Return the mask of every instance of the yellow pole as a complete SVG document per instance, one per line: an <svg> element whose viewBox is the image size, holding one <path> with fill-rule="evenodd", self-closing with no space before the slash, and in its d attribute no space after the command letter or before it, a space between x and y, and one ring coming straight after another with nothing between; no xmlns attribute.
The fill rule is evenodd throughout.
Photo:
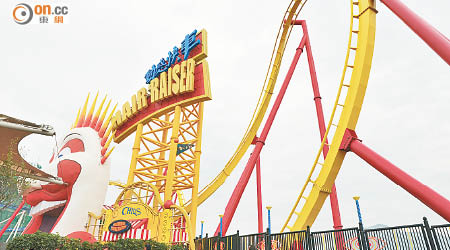
<svg viewBox="0 0 450 250"><path fill-rule="evenodd" d="M197 140L195 148L195 155L194 174L193 181L191 209L190 217L192 228L193 235L196 235L196 220L198 201L198 197L199 175L200 164L201 148L202 133L203 117L203 107L204 103L202 101L199 105L199 118L197 130Z"/></svg>
<svg viewBox="0 0 450 250"><path fill-rule="evenodd" d="M164 202L171 199L173 191L173 187L175 171L176 159L177 146L178 142L178 136L180 123L180 119L181 107L176 105L175 109L174 118L172 126L172 134L170 142L170 147L168 167L167 172L165 188L164 197Z"/></svg>
<svg viewBox="0 0 450 250"><path fill-rule="evenodd" d="M134 144L132 150L132 156L130 166L129 173L127 181L127 185L131 185L134 181L134 177L137 163L137 158L140 151L140 144L142 133L143 128L143 124L139 123L136 130L136 134ZM130 199L131 197L131 192L129 192L125 195L125 199Z"/></svg>
<svg viewBox="0 0 450 250"><path fill-rule="evenodd" d="M157 232L158 222L157 224L154 220L152 223L148 223L148 228L150 228L151 232ZM167 143L168 132L168 128L164 129L161 142L162 141L163 143ZM153 207L154 211L158 211L158 209L159 203L157 198L153 197ZM155 186L159 190L157 191L161 191L162 181L158 181ZM166 152L164 151L160 153L159 159L161 160L165 160L165 156ZM158 176L161 176L163 173L163 168L165 167L159 167L157 171ZM171 115L167 114L166 113L165 118L165 120L168 124L170 116ZM154 196L156 196L155 192Z"/></svg>
<svg viewBox="0 0 450 250"><path fill-rule="evenodd" d="M170 129L166 128L168 129L164 129L161 142L162 141L163 143L167 143L168 131ZM155 210L155 212L158 208L159 203L158 203L157 199L154 198L153 207ZM159 159L161 160L165 160L166 151L164 151L160 153ZM156 181L156 187L157 187L159 191L161 191L162 181L158 181L157 183ZM163 174L163 168L165 167L159 167L157 171L158 176L159 176ZM165 121L168 122L170 117L167 113L165 116ZM169 152L170 154L170 151Z"/></svg>
<svg viewBox="0 0 450 250"><path fill-rule="evenodd" d="M170 147L168 167L167 171L164 194L164 202L171 200L173 190L173 186L175 173L176 157L178 138L179 129L180 123L180 117L181 109L180 105L175 107L174 119L172 125L172 135L170 139ZM161 224L161 232L158 236L160 242L169 243L170 241L170 229L172 224L171 209L164 209L160 216Z"/></svg>
<svg viewBox="0 0 450 250"><path fill-rule="evenodd" d="M143 128L143 124L141 123L139 123L136 130L136 134L134 144L132 150L132 157L131 161L129 174L128 176L127 185L129 185L133 183L134 181L134 173L136 169L137 162L137 158L140 150L140 144Z"/></svg>

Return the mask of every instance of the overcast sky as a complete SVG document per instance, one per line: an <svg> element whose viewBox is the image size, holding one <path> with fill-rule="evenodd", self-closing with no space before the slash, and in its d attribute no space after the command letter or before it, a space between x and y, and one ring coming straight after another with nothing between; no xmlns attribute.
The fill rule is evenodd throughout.
<svg viewBox="0 0 450 250"><path fill-rule="evenodd" d="M213 100L205 103L204 131L200 177L201 187L210 182L220 171L236 149L249 122L263 83L279 24L290 1L233 1L117 1L59 1L47 2L3 0L0 5L0 113L33 122L53 125L58 135L68 130L88 92L99 91L121 104L145 84L144 76L149 67L159 61L174 45L178 45L187 33L204 28L208 31L208 55ZM445 197L450 198L450 146L448 142L450 138L450 67L430 49L382 4L378 2L377 31L372 69L364 103L356 131L364 143ZM272 223L274 232L280 230L309 172L320 143L306 58L302 55L299 63L261 155L263 194L263 206L272 206ZM420 223L423 216L427 216L432 224L445 223L443 219L353 154L348 152L336 181L343 225L351 228L358 224L353 196L359 194L364 224L368 226L376 224L394 225ZM326 118L328 120L337 89L345 57L349 22L349 1L310 0L300 17L307 20ZM20 2L40 4L66 5L69 11L64 24L16 24L12 17L12 9ZM205 220L205 232L213 233L226 204L248 158L247 154L223 186L199 208L198 221ZM254 177L252 177L228 232L253 233L257 231L256 192ZM450 2L443 0L428 1L403 0L415 11L446 35L450 37ZM55 139L41 136L31 136L22 142L31 161L47 164ZM113 154L111 179L125 181L131 155L132 137L117 146ZM300 28L295 28L286 51L275 92L277 93L301 37ZM327 199L312 230L332 229L330 206ZM117 192L110 190L106 203L111 205Z"/></svg>

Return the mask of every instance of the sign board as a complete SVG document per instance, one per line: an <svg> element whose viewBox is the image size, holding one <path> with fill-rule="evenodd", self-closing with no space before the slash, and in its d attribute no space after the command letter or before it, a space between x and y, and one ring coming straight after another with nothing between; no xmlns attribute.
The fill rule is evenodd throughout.
<svg viewBox="0 0 450 250"><path fill-rule="evenodd" d="M186 35L182 41L180 47L175 46L172 50L168 52L168 56L152 66L145 75L145 79L147 86L140 89L131 98L131 102L125 102L112 119L114 137L114 141L118 143L135 131L138 123L146 123L155 118L173 110L177 106L185 106L209 100L211 100L210 84L208 63L205 59L207 56L207 34L205 30L198 32L196 30Z"/></svg>
<svg viewBox="0 0 450 250"><path fill-rule="evenodd" d="M113 220L133 220L149 218L151 216L152 216L150 207L143 203L135 202L130 202L120 206L119 208L114 210L113 215Z"/></svg>
<svg viewBox="0 0 450 250"><path fill-rule="evenodd" d="M115 220L117 221L113 221L108 227L109 232L116 234L120 234L126 232L132 228L131 223L126 220Z"/></svg>

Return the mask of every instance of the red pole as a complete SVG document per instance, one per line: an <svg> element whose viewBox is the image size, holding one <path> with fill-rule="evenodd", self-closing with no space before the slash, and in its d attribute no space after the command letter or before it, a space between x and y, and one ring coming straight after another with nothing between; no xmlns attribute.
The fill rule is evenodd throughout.
<svg viewBox="0 0 450 250"><path fill-rule="evenodd" d="M222 235L226 235L226 233L238 205L243 192L244 191L257 160L264 145L266 139L281 103L293 74L296 66L304 47L306 41L306 37L304 35L297 49L286 76L281 88L273 105L270 113L266 121L263 129L259 138L257 138L256 144L251 155L239 180L225 209L224 215L222 221ZM218 225L215 233L216 237L220 231L220 225Z"/></svg>
<svg viewBox="0 0 450 250"><path fill-rule="evenodd" d="M1 238L7 229L15 218L19 212L23 207L25 203L25 200L22 200L22 202L20 204L11 216L9 220L7 222L3 228L0 232L0 238Z"/></svg>
<svg viewBox="0 0 450 250"><path fill-rule="evenodd" d="M305 45L310 72L312 86L314 95L314 99L319 126L320 136L321 142L325 136L326 130L325 121L322 108L321 99L315 66L310 43L310 40L307 28L306 21L300 20L304 35L307 37ZM339 206L335 184L333 184L330 195L330 202L332 213L333 223L333 227L336 231L343 228L341 221ZM343 249L344 243L344 238L341 232L336 232L336 245L339 250ZM327 145L324 145L323 150L323 155L324 159L326 158L329 148ZM327 137L324 142L328 144Z"/></svg>
<svg viewBox="0 0 450 250"><path fill-rule="evenodd" d="M423 184L405 172L400 169L390 162L363 144L358 140L354 131L351 131L352 135L348 141L349 149L373 167L392 181L404 189L418 199L427 206L433 210L450 223L450 201L445 198L427 186ZM343 140L345 142L345 135Z"/></svg>
<svg viewBox="0 0 450 250"><path fill-rule="evenodd" d="M396 15L407 25L431 48L445 61L450 65L450 40L419 16L415 13L399 0L381 0L382 4L383 3Z"/></svg>
<svg viewBox="0 0 450 250"><path fill-rule="evenodd" d="M312 85L314 95L314 99L319 126L321 142L325 135L326 129L322 106L321 99L314 61L311 48L309 36L307 28L306 21L300 19L300 23L302 26L304 36L306 36L306 43L305 43L308 62L309 66ZM335 230L342 229L341 217L340 216L339 205L336 190L335 183L332 188L332 192L330 194L330 199L333 221L333 226ZM326 158L329 149L328 146L324 145L323 150L323 157ZM324 142L328 144L327 137ZM294 23L297 24L298 20Z"/></svg>
<svg viewBox="0 0 450 250"><path fill-rule="evenodd" d="M256 163L256 174L257 194L257 200L258 220L258 233L263 233L264 229L263 228L263 219L262 204L261 185L261 176L260 161L260 157L258 156Z"/></svg>

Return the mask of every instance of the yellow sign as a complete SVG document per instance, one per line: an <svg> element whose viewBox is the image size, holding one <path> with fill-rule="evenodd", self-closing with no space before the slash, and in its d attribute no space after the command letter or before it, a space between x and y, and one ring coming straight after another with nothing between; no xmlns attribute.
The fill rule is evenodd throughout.
<svg viewBox="0 0 450 250"><path fill-rule="evenodd" d="M125 204L114 210L113 216L113 220L117 220L121 219L126 220L134 220L148 218L151 216L150 207L145 204L136 202L131 202Z"/></svg>
<svg viewBox="0 0 450 250"><path fill-rule="evenodd" d="M194 72L196 65L194 59L189 59L187 60L175 65L167 70L169 72L162 72L160 76L151 80L148 88L148 92L150 96L150 103L156 102L175 96L194 91L194 84L195 80L194 76ZM122 111L118 110L112 120L114 129L119 127L133 117L140 111L148 106L147 92L145 88L141 88L138 92L131 97L131 105L128 101L123 104Z"/></svg>
<svg viewBox="0 0 450 250"><path fill-rule="evenodd" d="M131 105L128 101L124 103L122 107L122 111L118 110L112 120L112 126L113 130L120 126L131 118L133 117L140 111L148 106L147 97L147 92L145 88L141 88L138 92L131 97Z"/></svg>
<svg viewBox="0 0 450 250"><path fill-rule="evenodd" d="M210 84L209 79L209 68L206 60L207 54L207 35L205 30L189 34L189 39L184 44L192 43L191 45L181 49L175 48L173 52L170 52L167 59L162 58L159 64L153 66L146 75L146 83L149 87L144 87L139 89L136 94L132 95L131 100L124 103L111 119L114 142L119 143L136 130L138 124L148 122L153 118L172 111L177 106L186 106L204 101L211 100Z"/></svg>
<svg viewBox="0 0 450 250"><path fill-rule="evenodd" d="M168 72L162 72L159 77L155 78L150 81L149 90L151 97L151 103L162 100L168 98L172 96L194 91L194 72L196 64L193 58L186 60L180 63L182 64L177 64L172 67L168 69Z"/></svg>
<svg viewBox="0 0 450 250"><path fill-rule="evenodd" d="M159 239L157 239L161 242L165 242L166 243L170 242L170 229L172 225L171 217L172 215L172 211L169 209L164 209L162 213L161 214L160 230L159 235Z"/></svg>

